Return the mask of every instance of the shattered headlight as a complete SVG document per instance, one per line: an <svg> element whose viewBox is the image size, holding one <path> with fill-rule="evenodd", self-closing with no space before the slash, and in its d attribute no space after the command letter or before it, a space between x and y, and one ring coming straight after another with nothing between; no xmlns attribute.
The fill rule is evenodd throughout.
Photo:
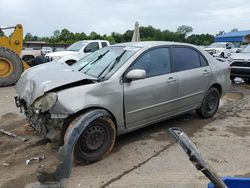
<svg viewBox="0 0 250 188"><path fill-rule="evenodd" d="M53 92L50 92L41 97L37 99L34 103L34 105L35 109L40 111L41 109L41 112L45 112L49 110L56 104L57 100L57 94Z"/></svg>

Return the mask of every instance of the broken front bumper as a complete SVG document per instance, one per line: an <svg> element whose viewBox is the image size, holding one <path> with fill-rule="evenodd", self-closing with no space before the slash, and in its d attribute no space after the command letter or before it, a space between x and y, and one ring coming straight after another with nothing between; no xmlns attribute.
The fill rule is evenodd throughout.
<svg viewBox="0 0 250 188"><path fill-rule="evenodd" d="M25 114L28 121L31 127L32 127L42 136L51 140L52 141L57 141L61 142L63 137L62 136L62 131L64 122L64 118L59 118L55 116L51 115L49 111L43 112L39 109L35 109L32 105L27 107L26 103L27 102L19 97L15 97L15 103L18 108L20 108L20 112Z"/></svg>

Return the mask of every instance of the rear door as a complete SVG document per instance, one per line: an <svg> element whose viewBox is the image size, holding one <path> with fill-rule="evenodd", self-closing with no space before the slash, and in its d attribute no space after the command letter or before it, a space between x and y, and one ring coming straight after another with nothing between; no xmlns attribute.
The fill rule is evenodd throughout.
<svg viewBox="0 0 250 188"><path fill-rule="evenodd" d="M170 53L170 49L166 47L163 47L150 50L145 53L135 61L135 63L131 66L127 72L134 69L142 69L146 71L146 78L139 80L135 80L131 82L124 83L124 100L126 124L128 129L134 129L159 120L164 119L170 114L174 113L176 106L175 100L177 96L177 89L176 74L171 72Z"/></svg>
<svg viewBox="0 0 250 188"><path fill-rule="evenodd" d="M196 107L201 102L206 91L211 77L211 70L205 57L197 50L191 47L185 46L172 47L174 70L176 71L178 84L178 107L180 111L185 111Z"/></svg>

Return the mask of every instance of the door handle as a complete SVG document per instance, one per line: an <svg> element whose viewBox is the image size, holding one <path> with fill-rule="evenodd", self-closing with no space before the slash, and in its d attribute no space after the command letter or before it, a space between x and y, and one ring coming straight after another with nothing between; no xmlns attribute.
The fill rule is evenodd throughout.
<svg viewBox="0 0 250 188"><path fill-rule="evenodd" d="M202 74L204 75L208 75L210 72L208 70L204 70Z"/></svg>
<svg viewBox="0 0 250 188"><path fill-rule="evenodd" d="M176 81L176 79L172 77L169 77L167 81L167 83L171 83Z"/></svg>

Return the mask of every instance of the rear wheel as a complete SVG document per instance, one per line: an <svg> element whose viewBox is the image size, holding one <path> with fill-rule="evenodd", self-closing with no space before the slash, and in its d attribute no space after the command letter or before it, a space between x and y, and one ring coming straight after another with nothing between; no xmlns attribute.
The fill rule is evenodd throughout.
<svg viewBox="0 0 250 188"><path fill-rule="evenodd" d="M221 59L222 58L225 58L225 56L223 52L220 54Z"/></svg>
<svg viewBox="0 0 250 188"><path fill-rule="evenodd" d="M87 164L95 162L100 160L110 153L114 146L116 137L116 132L115 125L111 119L112 118L106 117L99 117L90 123L89 125L84 131L81 135L76 144L74 148L74 158L76 162L83 164Z"/></svg>
<svg viewBox="0 0 250 188"><path fill-rule="evenodd" d="M204 98L202 104L198 110L197 108L197 113L200 117L205 118L209 118L214 116L214 115L217 111L219 105L220 95L219 91L215 88L214 89L213 87L209 89Z"/></svg>
<svg viewBox="0 0 250 188"><path fill-rule="evenodd" d="M6 48L0 48L0 86L6 86L14 84L19 78L23 71L23 67L22 62L18 55L16 54L12 51Z"/></svg>

